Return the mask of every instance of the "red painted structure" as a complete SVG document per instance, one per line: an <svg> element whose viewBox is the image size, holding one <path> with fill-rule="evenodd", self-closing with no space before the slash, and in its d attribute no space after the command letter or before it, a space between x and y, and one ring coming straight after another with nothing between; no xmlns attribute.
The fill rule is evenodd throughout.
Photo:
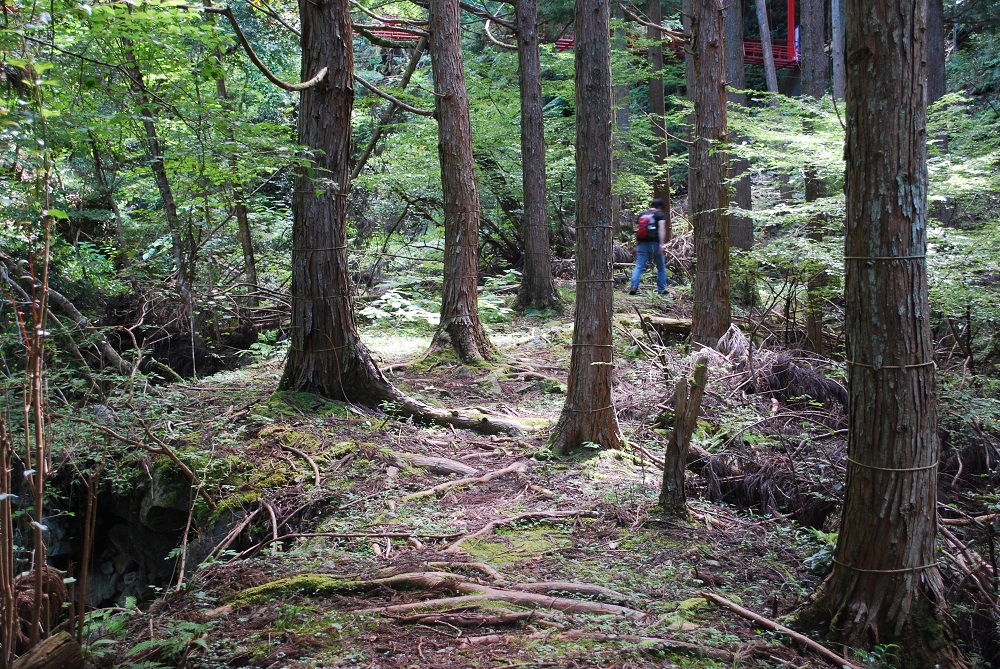
<svg viewBox="0 0 1000 669"><path fill-rule="evenodd" d="M795 39L796 18L795 13L795 0L787 0L787 19L788 27L787 38L784 43L772 41L772 52L776 69L799 67L800 56ZM760 40L744 40L744 63L762 66L764 61L762 44ZM560 37L555 43L557 50L562 52L573 48L574 43L573 35ZM668 47L679 57L683 57L684 51L684 46L682 42L671 42Z"/></svg>
<svg viewBox="0 0 1000 669"><path fill-rule="evenodd" d="M795 0L787 0L787 38L785 42L772 42L772 52L776 69L799 67L800 55L795 40L796 17L795 12ZM405 21L389 19L384 27L368 29L370 33L380 38L400 42L416 42L420 38L412 33L396 29L410 27ZM763 48L760 40L744 40L744 63L763 66ZM573 34L556 39L555 46L561 52L574 48ZM668 47L679 57L683 57L684 47L683 42L671 42Z"/></svg>

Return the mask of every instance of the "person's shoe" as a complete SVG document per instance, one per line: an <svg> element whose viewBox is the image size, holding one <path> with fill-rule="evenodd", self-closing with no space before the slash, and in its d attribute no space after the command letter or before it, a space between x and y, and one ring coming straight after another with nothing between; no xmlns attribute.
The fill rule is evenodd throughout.
<svg viewBox="0 0 1000 669"><path fill-rule="evenodd" d="M629 293L629 295L636 295L638 292L638 290L634 288L630 288Z"/></svg>

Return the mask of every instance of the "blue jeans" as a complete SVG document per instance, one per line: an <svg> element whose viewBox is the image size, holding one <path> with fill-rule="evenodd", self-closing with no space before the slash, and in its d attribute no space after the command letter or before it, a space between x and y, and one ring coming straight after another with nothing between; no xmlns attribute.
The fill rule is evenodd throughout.
<svg viewBox="0 0 1000 669"><path fill-rule="evenodd" d="M631 290L635 291L638 289L640 278L651 258L655 258L657 273L657 286L658 292L663 292L666 287L666 272L664 256L660 251L659 246L659 242L651 241L638 242L637 247L637 257L636 264L631 279Z"/></svg>

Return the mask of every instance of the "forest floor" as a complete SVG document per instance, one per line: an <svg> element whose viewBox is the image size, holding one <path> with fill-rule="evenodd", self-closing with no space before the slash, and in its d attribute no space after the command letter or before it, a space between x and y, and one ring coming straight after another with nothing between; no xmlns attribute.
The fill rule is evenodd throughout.
<svg viewBox="0 0 1000 669"><path fill-rule="evenodd" d="M480 369L449 365L395 369L389 375L400 388L434 405L528 418L535 430L501 438L421 425L300 394L274 394L283 361L278 359L165 390L176 422L234 471L220 503L242 527L201 566L190 565L182 584L127 624L127 640L98 661L105 666L249 667L479 667L821 667L830 663L782 634L768 631L703 597L709 590L772 619L787 615L808 600L821 578L805 565L830 550L822 536L777 513L738 509L697 495L707 487L692 475L689 520L663 518L655 507L662 471L646 456L662 452L670 430L651 427L671 396L672 379L692 366L683 345L661 348L662 357L642 355L638 324L617 323L616 405L628 445L621 450L591 450L572 458L545 458L546 428L561 410L572 335L572 317L517 317L490 328L503 360L495 367ZM755 404L743 427L786 415L774 400L735 393L723 380L736 374L714 361L705 408L703 440L735 405ZM416 358L430 338L374 329L363 334L385 366ZM648 295L626 296L619 288L617 311L670 315L671 300ZM842 426L834 410L827 432Z"/></svg>

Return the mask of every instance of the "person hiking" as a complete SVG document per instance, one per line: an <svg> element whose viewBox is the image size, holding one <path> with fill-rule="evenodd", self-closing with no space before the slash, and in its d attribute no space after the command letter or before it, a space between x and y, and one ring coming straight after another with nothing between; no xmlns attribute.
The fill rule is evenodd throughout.
<svg viewBox="0 0 1000 669"><path fill-rule="evenodd" d="M641 276L651 258L655 258L657 273L657 292L661 294L666 290L666 270L664 256L666 240L666 227L667 221L664 211L665 204L663 199L656 198L651 201L648 209L640 213L637 219L636 239L637 243L637 257L635 267L631 279L629 294L633 295L637 294Z"/></svg>

